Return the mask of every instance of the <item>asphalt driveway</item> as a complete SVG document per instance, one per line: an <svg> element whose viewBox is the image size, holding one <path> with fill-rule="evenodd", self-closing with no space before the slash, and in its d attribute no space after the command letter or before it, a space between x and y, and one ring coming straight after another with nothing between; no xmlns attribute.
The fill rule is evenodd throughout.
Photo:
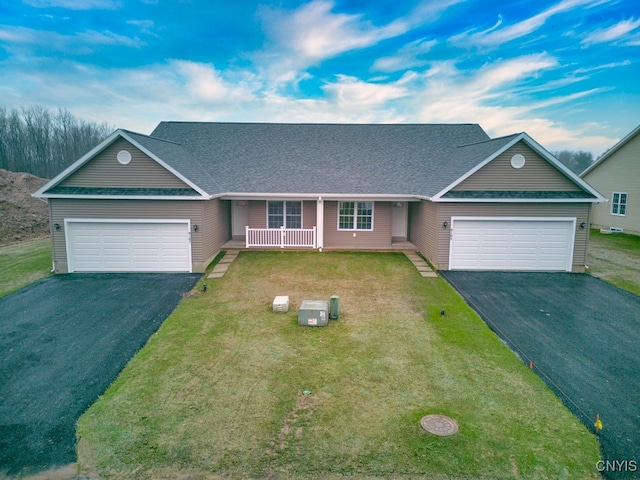
<svg viewBox="0 0 640 480"><path fill-rule="evenodd" d="M640 298L605 282L585 274L556 273L478 272L447 271L440 274L454 286L487 323L526 363L533 362L534 369L575 415L593 432L596 415L600 414L604 427L599 436L605 463L599 465L605 476L611 478L640 478Z"/></svg>
<svg viewBox="0 0 640 480"><path fill-rule="evenodd" d="M196 274L71 274L53 276L0 299L0 475L27 473L73 462L76 458L75 424L79 417L105 390L131 358L145 343L177 305L183 293L190 290L202 275Z"/></svg>

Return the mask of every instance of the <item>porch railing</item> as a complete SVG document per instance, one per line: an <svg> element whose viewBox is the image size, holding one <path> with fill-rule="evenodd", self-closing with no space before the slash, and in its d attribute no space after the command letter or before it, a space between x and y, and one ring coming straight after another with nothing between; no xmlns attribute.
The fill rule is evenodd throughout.
<svg viewBox="0 0 640 480"><path fill-rule="evenodd" d="M250 228L246 226L246 247L278 247L282 248L291 247L297 247L316 248L316 229L315 225L312 229L293 229L281 227L276 229L262 228Z"/></svg>

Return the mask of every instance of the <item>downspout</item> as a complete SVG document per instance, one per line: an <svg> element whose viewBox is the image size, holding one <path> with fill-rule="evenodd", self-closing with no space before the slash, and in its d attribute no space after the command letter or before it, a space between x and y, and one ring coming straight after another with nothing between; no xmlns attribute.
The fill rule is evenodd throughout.
<svg viewBox="0 0 640 480"><path fill-rule="evenodd" d="M321 253L323 250L323 238L324 216L324 205L322 197L318 197L317 201L317 205L316 226L317 224L316 235L317 247Z"/></svg>

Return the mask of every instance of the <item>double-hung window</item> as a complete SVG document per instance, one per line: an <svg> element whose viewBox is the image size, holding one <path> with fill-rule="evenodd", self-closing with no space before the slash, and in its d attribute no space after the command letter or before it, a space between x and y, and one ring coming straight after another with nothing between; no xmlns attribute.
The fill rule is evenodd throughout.
<svg viewBox="0 0 640 480"><path fill-rule="evenodd" d="M612 195L611 210L611 215L625 216L627 207L627 193L614 192Z"/></svg>
<svg viewBox="0 0 640 480"><path fill-rule="evenodd" d="M373 230L373 202L339 202L338 229L341 230Z"/></svg>
<svg viewBox="0 0 640 480"><path fill-rule="evenodd" d="M268 228L279 228L283 227L287 228L298 229L302 229L302 202L298 201L267 201L267 222Z"/></svg>

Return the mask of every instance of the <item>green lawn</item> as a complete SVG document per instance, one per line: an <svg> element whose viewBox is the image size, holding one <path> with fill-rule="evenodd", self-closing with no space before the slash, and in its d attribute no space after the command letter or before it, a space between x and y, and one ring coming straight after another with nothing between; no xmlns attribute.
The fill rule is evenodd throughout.
<svg viewBox="0 0 640 480"><path fill-rule="evenodd" d="M0 247L0 297L8 294L38 280L50 275L52 267L51 252L51 240L48 238L24 242L18 244Z"/></svg>
<svg viewBox="0 0 640 480"><path fill-rule="evenodd" d="M442 279L423 279L402 254L242 252L222 280L208 280L208 292L187 297L101 398L78 421L78 460L81 471L109 478L220 478L301 478L384 477L389 478L599 478L595 468L599 455L597 440L568 411L559 400L487 327ZM323 329L297 326L297 307L303 299L327 299L334 294L340 295L341 318ZM461 429L454 437L436 437L420 429L419 418L433 412L455 417ZM270 308L274 295L289 295L293 304L289 314L273 314Z"/></svg>
<svg viewBox="0 0 640 480"><path fill-rule="evenodd" d="M589 244L589 257L588 262L590 274L598 277L632 293L640 296L640 236L621 233L609 234L604 234L595 229L590 231Z"/></svg>

